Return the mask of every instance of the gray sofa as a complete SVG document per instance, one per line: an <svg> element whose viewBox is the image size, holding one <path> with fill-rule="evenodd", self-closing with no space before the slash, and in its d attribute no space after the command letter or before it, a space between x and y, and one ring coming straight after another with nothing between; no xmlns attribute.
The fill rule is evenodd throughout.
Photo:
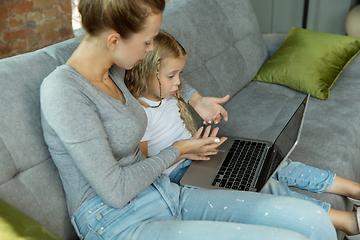
<svg viewBox="0 0 360 240"><path fill-rule="evenodd" d="M285 36L280 34L262 35L259 30L256 17L248 0L176 0L167 4L164 14L162 28L175 36L188 52L188 58L183 77L204 96L219 96L231 95L230 101L224 105L229 113L230 121L220 123L220 133L225 134L237 134L246 137L273 140L293 113L305 94L280 85L251 81L259 69L280 46ZM0 194L0 198L19 209L45 226L51 231L63 239L78 239L70 223L64 194L59 176L50 156L43 138L40 122L39 87L43 79L58 66L65 63L80 42L76 38L36 51L0 60ZM345 69L332 89L330 98L324 101L311 97L301 139L297 147L291 155L291 159L332 171L339 175L356 181L360 181L360 115L360 55ZM345 198L329 194L306 194L330 203L334 208L342 210L350 208ZM339 239L343 239L343 234L339 233Z"/></svg>

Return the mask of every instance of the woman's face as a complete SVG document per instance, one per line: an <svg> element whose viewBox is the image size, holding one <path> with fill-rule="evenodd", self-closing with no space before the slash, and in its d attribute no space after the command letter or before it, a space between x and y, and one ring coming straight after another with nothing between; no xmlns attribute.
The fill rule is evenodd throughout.
<svg viewBox="0 0 360 240"><path fill-rule="evenodd" d="M120 67L124 69L131 69L135 63L140 62L145 57L145 53L153 50L153 38L158 34L160 27L162 19L162 14L152 14L147 17L145 24L145 28L141 32L131 35L130 38L126 39L121 38L114 52L114 63Z"/></svg>

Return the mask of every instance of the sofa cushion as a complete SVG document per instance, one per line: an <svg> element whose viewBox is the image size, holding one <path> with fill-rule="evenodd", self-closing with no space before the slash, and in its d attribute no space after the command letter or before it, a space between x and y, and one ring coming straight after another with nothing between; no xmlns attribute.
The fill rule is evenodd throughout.
<svg viewBox="0 0 360 240"><path fill-rule="evenodd" d="M0 199L0 239L22 240L25 239L50 240L62 240L53 234L45 227L36 221L19 210L8 204L4 201Z"/></svg>
<svg viewBox="0 0 360 240"><path fill-rule="evenodd" d="M0 74L1 78L0 85L0 110L1 114L0 125L0 198L9 203L42 224L51 231L63 239L77 239L76 234L69 220L65 198L60 178L52 161L43 137L40 119L40 102L39 91L42 80L58 66L65 63L79 43L78 39L72 39L67 41L36 51L0 60Z"/></svg>
<svg viewBox="0 0 360 240"><path fill-rule="evenodd" d="M354 58L360 52L360 39L351 37L309 30L293 27L289 32L279 50L275 52L273 56L262 66L254 80L272 83L282 84L291 88L305 93L309 93L313 96L325 101L330 95L330 90L333 86L341 73L344 69Z"/></svg>
<svg viewBox="0 0 360 240"><path fill-rule="evenodd" d="M174 1L167 4L163 16L163 20L161 28L173 35L183 46L186 50L188 54L188 59L183 72L184 79L204 96L215 96L219 97L228 94L232 97L253 79L261 65L266 61L268 54L265 44L259 29L256 17L249 1L243 0L185 0L183 1Z"/></svg>

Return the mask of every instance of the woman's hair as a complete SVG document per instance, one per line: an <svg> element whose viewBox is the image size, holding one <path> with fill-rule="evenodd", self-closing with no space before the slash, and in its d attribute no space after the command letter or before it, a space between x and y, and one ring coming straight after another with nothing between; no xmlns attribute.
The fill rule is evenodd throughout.
<svg viewBox="0 0 360 240"><path fill-rule="evenodd" d="M157 77L160 87L160 96L161 94L161 84L158 75L161 65L161 63L164 59L186 57L187 55L185 50L177 40L168 33L162 30L159 33L153 40L154 50L146 53L146 57L142 60L141 64L137 64L130 70L126 70L124 80L126 85L135 98L137 98L142 105L149 108L150 106L138 98L149 93L149 87L154 78ZM183 120L187 129L194 135L196 131L195 125L192 117L181 95L181 86L179 89L175 95L174 95L178 101L178 105L181 119Z"/></svg>
<svg viewBox="0 0 360 240"><path fill-rule="evenodd" d="M146 19L149 15L154 14L162 13L165 7L165 0L80 0L78 7L79 12L82 17L82 26L90 36L96 36L107 30L114 30L121 35L124 39L128 39L131 34L140 32L145 26Z"/></svg>

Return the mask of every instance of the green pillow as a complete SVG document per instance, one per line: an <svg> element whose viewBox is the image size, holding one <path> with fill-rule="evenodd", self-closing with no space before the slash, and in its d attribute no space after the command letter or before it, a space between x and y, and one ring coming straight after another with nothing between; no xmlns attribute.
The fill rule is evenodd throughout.
<svg viewBox="0 0 360 240"><path fill-rule="evenodd" d="M328 98L330 94L330 90L345 67L353 60L360 50L360 38L352 37L321 32L292 27L278 51L276 51L270 59L263 65L253 80L258 81L280 84L324 100Z"/></svg>
<svg viewBox="0 0 360 240"><path fill-rule="evenodd" d="M19 210L6 203L6 202L0 199L0 239L23 240L62 240L49 231L49 230L33 219L23 213Z"/></svg>

